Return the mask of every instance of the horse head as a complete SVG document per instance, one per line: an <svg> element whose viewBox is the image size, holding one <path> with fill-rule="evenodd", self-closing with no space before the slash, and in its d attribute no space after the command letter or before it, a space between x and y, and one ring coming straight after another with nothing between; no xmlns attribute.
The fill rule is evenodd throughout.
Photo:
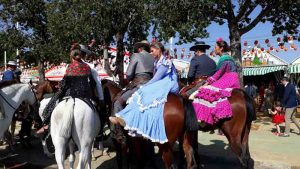
<svg viewBox="0 0 300 169"><path fill-rule="evenodd" d="M53 87L50 82L49 80L44 80L46 81L39 82L39 83L35 88L37 98L40 102L43 98L43 95L47 93L53 93Z"/></svg>

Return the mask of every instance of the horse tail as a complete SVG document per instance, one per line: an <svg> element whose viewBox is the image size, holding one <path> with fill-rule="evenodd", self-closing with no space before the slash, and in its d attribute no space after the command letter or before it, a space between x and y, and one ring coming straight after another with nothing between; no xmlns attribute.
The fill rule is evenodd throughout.
<svg viewBox="0 0 300 169"><path fill-rule="evenodd" d="M243 89L243 93L245 98L246 103L247 117L247 123L249 123L255 120L256 120L256 115L254 101L252 97L250 97Z"/></svg>
<svg viewBox="0 0 300 169"><path fill-rule="evenodd" d="M66 99L65 102L65 107L64 105L66 111L64 112L63 113L63 117L60 125L59 134L62 137L66 138L70 138L71 136L72 128L72 124L74 116L74 110L75 102L75 98L70 98L72 99Z"/></svg>
<svg viewBox="0 0 300 169"><path fill-rule="evenodd" d="M192 101L185 98L183 98L183 101L185 113L185 129L188 131L197 131L198 129L198 124L194 109L193 104L192 106Z"/></svg>

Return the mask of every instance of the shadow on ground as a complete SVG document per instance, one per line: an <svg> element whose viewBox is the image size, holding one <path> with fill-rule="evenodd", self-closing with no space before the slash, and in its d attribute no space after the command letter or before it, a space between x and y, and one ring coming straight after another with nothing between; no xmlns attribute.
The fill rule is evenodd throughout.
<svg viewBox="0 0 300 169"><path fill-rule="evenodd" d="M239 169L240 165L238 160L231 150L227 143L221 140L210 140L211 144L207 145L198 144L198 152L200 159L200 164L203 169ZM45 156L43 153L41 144L37 138L32 141L34 148L32 149L24 149L20 144L16 145L13 153L18 155L2 161L2 166L0 160L0 168L3 167L3 162L6 168L11 167L18 169L44 169L42 168L52 169L56 167L56 163L54 158L51 159ZM98 157L97 161L93 161L93 168L102 169L113 169L117 168L117 165L115 156L110 157ZM150 163L157 167L146 167L146 169L163 168L163 163L159 154L156 154L154 162ZM174 161L178 166L179 160L179 152L178 145L174 145ZM8 150L0 150L0 155L1 157L8 153Z"/></svg>
<svg viewBox="0 0 300 169"><path fill-rule="evenodd" d="M4 149L0 149L0 157L3 157L8 156L13 153L13 157L6 158L5 160L0 161L0 169L1 167L1 163L3 167L4 164L6 168L15 168L20 169L24 168L29 169L41 169L45 168L52 169L48 167L56 163L54 158L51 159L47 157L43 154L42 146L39 140L37 139L33 139L32 142L33 147L31 148L24 148L18 143L14 146L14 150L11 152L8 151L8 148Z"/></svg>

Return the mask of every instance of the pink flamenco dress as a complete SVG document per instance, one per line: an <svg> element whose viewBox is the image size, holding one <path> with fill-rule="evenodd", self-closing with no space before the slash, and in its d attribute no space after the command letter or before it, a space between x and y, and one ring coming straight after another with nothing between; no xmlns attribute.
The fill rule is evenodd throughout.
<svg viewBox="0 0 300 169"><path fill-rule="evenodd" d="M208 78L207 81L209 85L200 87L197 94L196 93L195 98L193 104L198 122L204 122L208 124L212 125L218 122L219 120L232 117L232 109L227 97L231 97L231 91L236 88L240 88L240 84L239 77L237 71L237 67L235 61L228 55L223 55L220 59L217 65L217 69L214 75Z"/></svg>

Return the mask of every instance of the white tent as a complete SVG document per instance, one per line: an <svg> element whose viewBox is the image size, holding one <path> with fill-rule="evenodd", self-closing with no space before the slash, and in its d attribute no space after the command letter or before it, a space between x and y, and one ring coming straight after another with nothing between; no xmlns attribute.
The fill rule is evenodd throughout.
<svg viewBox="0 0 300 169"><path fill-rule="evenodd" d="M246 76L256 76L265 75L269 73L274 73L276 79L279 80L283 74L282 73L283 70L285 72L288 68L288 63L274 54L264 51L256 52L252 52L248 51L242 58L243 62L243 75ZM262 64L260 65L253 65L253 61L256 56Z"/></svg>
<svg viewBox="0 0 300 169"><path fill-rule="evenodd" d="M299 74L300 72L300 55L298 58L293 61L292 62L289 67L289 73L292 74Z"/></svg>

